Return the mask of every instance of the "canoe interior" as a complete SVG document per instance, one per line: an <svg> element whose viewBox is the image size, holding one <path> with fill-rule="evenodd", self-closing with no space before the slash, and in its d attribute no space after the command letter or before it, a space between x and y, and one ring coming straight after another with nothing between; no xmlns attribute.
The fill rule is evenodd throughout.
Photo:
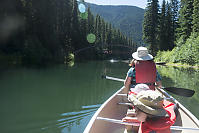
<svg viewBox="0 0 199 133"><path fill-rule="evenodd" d="M120 119L124 118L127 112L128 106L124 105L118 105L118 103L123 103L128 102L126 97L124 96L116 95L119 94L126 94L127 92L127 90L123 87L119 90L104 103L97 111L91 119L89 123L84 131L84 133L124 133L125 129L125 125L122 125L114 123L101 120L96 120L97 117L103 117L108 118L122 120ZM189 111L182 105L177 101L174 102L177 102L179 105L179 110L176 121L175 126L179 126L193 128L199 128L199 122L197 118ZM199 130L195 131L197 130L172 130L172 133L199 133Z"/></svg>
<svg viewBox="0 0 199 133"><path fill-rule="evenodd" d="M128 92L123 88L122 88L113 95L103 104L102 105L97 111L91 119L91 120L87 126L84 132L85 133L119 133L124 132L125 127L124 126L124 125L117 124L109 122L108 122L101 120L96 120L96 117L104 117L116 119L121 120L125 115L128 108L128 106L122 105L118 105L118 103L123 102L127 102L127 98L123 96L119 96L116 94L124 94Z"/></svg>
<svg viewBox="0 0 199 133"><path fill-rule="evenodd" d="M177 126L188 127L195 128L199 128L199 122L198 124L197 119L195 123L194 121L190 116L190 112L186 112L183 110L181 109L183 108L179 108L179 114L177 115L176 124L175 122L174 127L175 125ZM192 130L188 130L176 131L172 130L173 133L199 133L199 129L198 131Z"/></svg>

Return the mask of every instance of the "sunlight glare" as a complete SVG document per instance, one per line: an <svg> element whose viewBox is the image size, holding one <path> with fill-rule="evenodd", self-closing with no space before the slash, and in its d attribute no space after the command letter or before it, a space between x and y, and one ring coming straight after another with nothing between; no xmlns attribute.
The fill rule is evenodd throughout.
<svg viewBox="0 0 199 133"><path fill-rule="evenodd" d="M84 4L82 4L82 3L78 5L78 8L81 13L85 13L86 12L86 8Z"/></svg>

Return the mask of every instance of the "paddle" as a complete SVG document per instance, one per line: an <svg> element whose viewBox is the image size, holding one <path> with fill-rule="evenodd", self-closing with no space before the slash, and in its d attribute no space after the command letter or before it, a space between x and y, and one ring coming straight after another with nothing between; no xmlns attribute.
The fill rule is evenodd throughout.
<svg viewBox="0 0 199 133"><path fill-rule="evenodd" d="M124 122L121 120L112 119L108 118L101 117L97 117L97 120L102 120L115 123L119 124L128 125L136 126L140 126L140 123L132 122Z"/></svg>
<svg viewBox="0 0 199 133"><path fill-rule="evenodd" d="M171 87L163 87L165 88L161 88L168 91L172 93L180 96L191 97L194 95L195 91L193 90L183 88ZM118 81L124 82L124 79L122 79L111 77L104 75L102 75L102 78L113 80Z"/></svg>
<svg viewBox="0 0 199 133"><path fill-rule="evenodd" d="M165 62L155 62L155 64L160 65L165 65L167 63ZM128 61L121 61L125 63L131 63Z"/></svg>
<svg viewBox="0 0 199 133"><path fill-rule="evenodd" d="M183 88L169 87L165 87L167 88L162 88L172 93L180 96L191 97L194 95L195 91L193 90Z"/></svg>
<svg viewBox="0 0 199 133"><path fill-rule="evenodd" d="M107 118L101 117L97 117L97 120L103 120L109 122L120 124L125 125L139 126L141 124L134 122L124 122L121 120ZM199 131L199 128L193 128L187 127L175 126L171 126L170 129L173 130L194 130Z"/></svg>
<svg viewBox="0 0 199 133"><path fill-rule="evenodd" d="M167 63L165 62L156 62L157 65L165 65Z"/></svg>

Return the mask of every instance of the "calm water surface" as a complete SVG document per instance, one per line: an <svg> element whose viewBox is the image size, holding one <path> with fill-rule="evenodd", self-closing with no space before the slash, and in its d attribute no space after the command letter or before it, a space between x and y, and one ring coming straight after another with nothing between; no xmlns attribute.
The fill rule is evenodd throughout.
<svg viewBox="0 0 199 133"><path fill-rule="evenodd" d="M101 74L106 74L113 77L124 78L128 69L128 65L120 62L112 63L108 61L92 61L94 62L76 63L73 67L69 67L62 65L38 69L34 68L12 68L0 71L0 83L1 87L0 98L0 132L3 133L81 133L84 129L92 116L102 103L123 85L120 82L101 79ZM163 86L173 86L194 89L197 93L191 98L187 98L174 95L173 96L189 109L195 115L199 118L199 98L198 91L199 81L198 83L199 76L199 72L192 69L178 69L171 67L158 67L158 70L161 74L163 78Z"/></svg>

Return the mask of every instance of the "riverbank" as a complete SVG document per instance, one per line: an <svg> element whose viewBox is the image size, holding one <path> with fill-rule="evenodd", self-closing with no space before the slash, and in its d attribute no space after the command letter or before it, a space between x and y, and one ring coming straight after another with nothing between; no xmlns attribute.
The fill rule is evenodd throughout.
<svg viewBox="0 0 199 133"><path fill-rule="evenodd" d="M195 65L193 66L188 64L176 63L167 63L164 65L169 66L179 67L190 68L199 69L199 65Z"/></svg>
<svg viewBox="0 0 199 133"><path fill-rule="evenodd" d="M193 66L188 64L178 63L171 63L173 62L167 63L165 61L165 65L164 62L158 61L156 61L157 65L161 65L170 66L179 67L190 68L199 69L199 65L195 65ZM130 60L123 60L120 62L129 63L130 63ZM158 63L157 64L157 62L158 62Z"/></svg>

